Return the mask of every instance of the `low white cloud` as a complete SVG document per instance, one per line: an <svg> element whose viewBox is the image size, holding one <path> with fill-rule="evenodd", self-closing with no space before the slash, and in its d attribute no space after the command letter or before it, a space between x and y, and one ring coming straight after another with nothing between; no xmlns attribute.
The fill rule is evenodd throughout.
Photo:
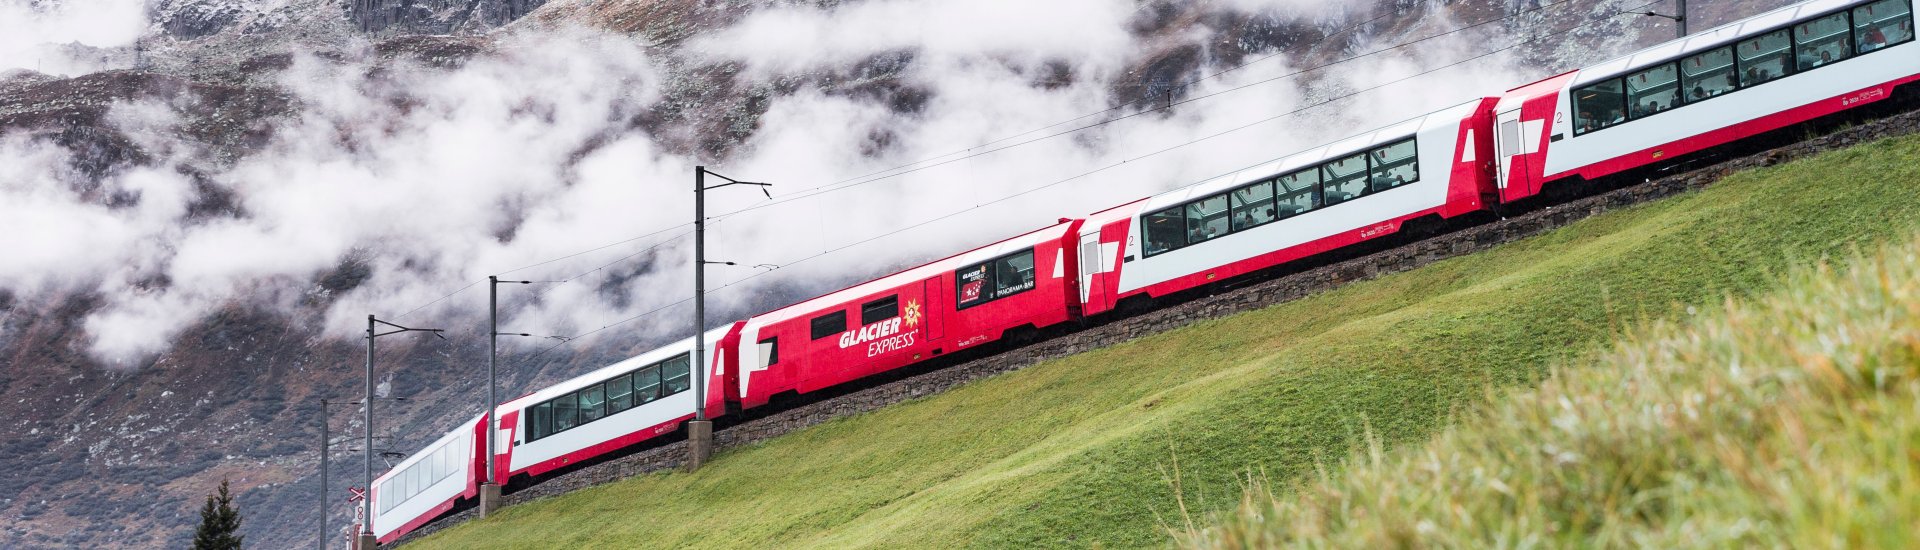
<svg viewBox="0 0 1920 550"><path fill-rule="evenodd" d="M78 75L113 67L121 63L120 56L98 50L132 45L148 28L147 4L142 0L64 0L53 2L26 0L0 0L0 73L12 69L30 69L51 74Z"/></svg>
<svg viewBox="0 0 1920 550"><path fill-rule="evenodd" d="M113 123L157 162L92 181L70 168L72 151L14 137L0 142L0 232L0 285L22 292L85 291L107 298L86 322L95 356L114 364L138 364L196 319L237 300L298 312L318 302L326 335L349 338L372 312L393 317L433 303L401 321L481 319L485 285L436 303L447 292L517 267L508 277L550 281L587 273L571 283L504 287L505 327L524 332L579 335L686 299L693 285L685 224L691 220L693 166L703 164L731 177L774 183L775 205L751 188L728 188L709 195L710 216L764 206L711 224L708 256L742 265L710 268L710 289L765 273L747 266L776 263L785 267L717 294L716 311L740 313L769 288L822 290L1180 186L1499 90L1530 77L1498 55L1288 117L1298 107L1389 82L1485 52L1487 36L1465 34L1295 78L1260 83L1298 68L1279 57L1197 84L1187 98L1247 88L1174 108L834 192L811 194L836 182L926 159L955 159L1131 112L1132 107L1009 138L1128 102L1114 94L1144 77L1125 71L1177 47L1200 48L1195 72L1215 70L1204 31L1142 40L1132 34L1135 3L1115 0L953 2L873 0L827 9L779 7L690 45L681 61L697 64L741 63L735 89L803 81L795 91L771 97L748 139L719 161L676 154L637 122L659 114L668 76L630 39L583 31L529 29L497 36L498 46L453 70L396 61L336 61L300 56L278 79L298 107L258 152L215 164L179 136L173 106L135 102L115 107ZM624 341L688 333L683 309L608 331ZM225 191L239 215L186 215L200 185ZM819 78L889 54L908 60L889 72L848 81ZM1383 45L1448 29L1453 23L1434 16L1402 36L1367 37L1364 42ZM553 263L552 258L658 230L666 231ZM359 279L350 290L331 292L317 280ZM869 238L875 241L810 260L817 254ZM1274 116L1275 120L1187 145Z"/></svg>

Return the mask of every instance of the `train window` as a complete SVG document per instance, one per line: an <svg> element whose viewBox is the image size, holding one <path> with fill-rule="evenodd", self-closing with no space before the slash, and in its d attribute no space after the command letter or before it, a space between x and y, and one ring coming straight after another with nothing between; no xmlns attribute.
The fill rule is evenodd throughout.
<svg viewBox="0 0 1920 550"><path fill-rule="evenodd" d="M663 395L673 395L687 390L690 383L690 361L688 355L682 355L663 362L660 367L662 378Z"/></svg>
<svg viewBox="0 0 1920 550"><path fill-rule="evenodd" d="M1146 243L1145 255L1150 256L1180 248L1187 244L1183 208L1176 207L1145 215L1143 223Z"/></svg>
<svg viewBox="0 0 1920 550"><path fill-rule="evenodd" d="M899 313L897 296L890 296L883 299L868 302L862 305L861 325L868 325L896 317Z"/></svg>
<svg viewBox="0 0 1920 550"><path fill-rule="evenodd" d="M769 366L778 363L778 336L767 338L759 341L763 366Z"/></svg>
<svg viewBox="0 0 1920 550"><path fill-rule="evenodd" d="M1034 255L1031 249L995 261L995 286L994 299L1002 298L1034 288L1035 284Z"/></svg>
<svg viewBox="0 0 1920 550"><path fill-rule="evenodd" d="M1823 66L1850 57L1853 52L1848 14L1844 12L1800 23L1793 28L1798 70L1804 71Z"/></svg>
<svg viewBox="0 0 1920 550"><path fill-rule="evenodd" d="M1626 122L1625 97L1623 87L1619 79L1610 79L1605 81L1577 90L1574 97L1576 116L1575 134L1579 135Z"/></svg>
<svg viewBox="0 0 1920 550"><path fill-rule="evenodd" d="M597 420L604 415L604 407L605 395L603 387L598 383L581 390L579 402L580 408L580 423L583 424Z"/></svg>
<svg viewBox="0 0 1920 550"><path fill-rule="evenodd" d="M1371 189L1376 192L1416 182L1419 178L1416 141L1410 139L1371 150L1370 182Z"/></svg>
<svg viewBox="0 0 1920 550"><path fill-rule="evenodd" d="M634 399L636 407L656 400L660 397L660 382L659 369L657 365L643 368L635 371L633 384L634 388Z"/></svg>
<svg viewBox="0 0 1920 550"><path fill-rule="evenodd" d="M962 309L985 302L991 299L991 291L990 287L992 283L991 262L986 262L955 271L956 291L956 309Z"/></svg>
<svg viewBox="0 0 1920 550"><path fill-rule="evenodd" d="M816 340L837 335L846 330L846 311L837 311L813 318L811 322L811 331L812 339Z"/></svg>
<svg viewBox="0 0 1920 550"><path fill-rule="evenodd" d="M1855 37L1859 53L1865 53L1909 41L1914 38L1913 20L1911 16L1911 9L1906 0L1885 0L1856 8L1852 12Z"/></svg>
<svg viewBox="0 0 1920 550"><path fill-rule="evenodd" d="M578 424L578 393L570 393L553 401L553 428L552 433L556 434L566 431Z"/></svg>
<svg viewBox="0 0 1920 550"><path fill-rule="evenodd" d="M633 406L632 395L633 391L632 384L632 373L627 373L606 382L606 416L611 416L629 409Z"/></svg>
<svg viewBox="0 0 1920 550"><path fill-rule="evenodd" d="M1636 120L1679 107L1680 97L1679 83L1674 64L1664 63L1627 76L1625 80L1629 101L1629 120Z"/></svg>
<svg viewBox="0 0 1920 550"><path fill-rule="evenodd" d="M1223 194L1208 197L1196 202L1190 203L1186 206L1186 218L1189 244L1198 243L1227 234L1230 230L1228 211L1228 196Z"/></svg>
<svg viewBox="0 0 1920 550"><path fill-rule="evenodd" d="M1232 230L1240 231L1274 221L1277 217L1273 199L1273 182L1268 180L1232 191Z"/></svg>
<svg viewBox="0 0 1920 550"><path fill-rule="evenodd" d="M380 501L380 513L384 514L394 506L395 496L392 491L393 485L390 479L378 484L375 495Z"/></svg>
<svg viewBox="0 0 1920 550"><path fill-rule="evenodd" d="M1324 174L1323 193L1325 204L1332 205L1347 201L1365 194L1367 187L1367 154L1361 153L1323 165Z"/></svg>
<svg viewBox="0 0 1920 550"><path fill-rule="evenodd" d="M1788 30L1782 29L1740 42L1735 48L1741 72L1741 87L1750 87L1792 74L1787 58L1792 46Z"/></svg>
<svg viewBox="0 0 1920 550"><path fill-rule="evenodd" d="M531 408L528 417L527 436L526 441L530 442L544 438L552 433L551 425L552 419L552 402L539 403Z"/></svg>
<svg viewBox="0 0 1920 550"><path fill-rule="evenodd" d="M1724 47L1704 52L1684 59L1679 63L1682 79L1686 103L1693 103L1734 91L1738 88L1737 72L1733 59L1732 47Z"/></svg>
<svg viewBox="0 0 1920 550"><path fill-rule="evenodd" d="M1276 180L1278 196L1276 202L1277 217L1281 219L1309 211L1320 205L1320 171L1316 168L1281 176Z"/></svg>

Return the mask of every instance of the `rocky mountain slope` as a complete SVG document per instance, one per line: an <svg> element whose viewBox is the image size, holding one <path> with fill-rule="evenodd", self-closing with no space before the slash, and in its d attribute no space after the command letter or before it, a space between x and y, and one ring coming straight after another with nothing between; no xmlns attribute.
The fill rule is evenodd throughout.
<svg viewBox="0 0 1920 550"><path fill-rule="evenodd" d="M312 265L281 263L257 278L216 279L218 292L204 290L189 269L141 269L125 280L56 268L117 248L190 248L175 236L253 225L294 225L261 196L299 174L274 173L300 147L392 157L372 170L391 178L468 134L420 132L418 143L381 140L410 133L421 119L461 120L462 82L480 72L536 71L578 60L570 46L594 41L595 60L639 75L594 86L634 86L571 126L566 101L510 103L502 118L550 123L524 141L575 131L552 161L565 189L586 187L609 159L644 156L738 162L777 150L799 100L859 108L813 123L827 128L887 114L843 148L892 162L968 91L926 73L997 64L1024 76L1023 87L1131 113L1172 105L1142 118L1165 121L1301 105L1354 90L1366 81L1313 73L1281 85L1288 90L1222 107L1174 105L1222 89L1184 83L1270 55L1301 69L1484 21L1495 22L1428 44L1440 52L1391 51L1356 72L1435 66L1477 41L1535 39L1502 60L1504 77L1541 76L1670 36L1657 19L1612 15L1642 2L1434 1L1387 0L1332 9L1302 9L1297 2L1151 2L1123 5L1118 46L1083 50L1082 57L1112 57L1104 66L1071 56L1034 60L1019 56L1035 33L998 37L1009 49L952 56L939 27L908 21L899 43L839 45L846 37L816 35L820 52L849 47L855 53L780 67L741 57L741 28L766 32L770 21L802 27L808 17L851 26L888 14L877 2L710 0L603 0L434 2L180 1L153 3L149 31L133 45L87 51L113 70L69 76L18 69L0 74L0 160L0 191L21 204L48 196L115 217L155 216L163 230L122 241L96 240L97 220L79 218L76 232L27 233L18 251L32 271L5 271L0 282L0 408L17 420L0 456L0 547L179 547L190 536L199 497L225 477L234 482L251 544L279 548L314 543L319 423L329 419L335 436L365 433L356 408L323 415L317 400L358 397L362 348L340 319L372 312L410 324L452 328L449 340L399 336L380 339L381 385L408 402L375 405L380 447L406 453L475 412L485 350L477 290L426 303L460 284L421 283L435 293L387 299L391 280L459 259L383 248L384 234L347 244ZM502 388L510 396L638 351L686 331L674 317L623 326L571 344L510 347ZM561 298L607 305L617 313L570 327L573 336L657 306L638 285L673 268L671 247L571 265L594 275L509 305L535 312ZM750 294L719 305L718 319L763 309L853 280L1028 225L993 218L921 250L749 284ZM506 194L486 207L513 215L480 223L498 245L535 240L543 197ZM1170 168L1088 201L1110 203L1207 175ZM1722 21L1787 2L1694 1L1695 21ZM103 325L129 309L128 297L155 297L149 309L183 308L165 324ZM358 444L339 436L330 477L336 494L359 478ZM555 258L611 240L601 233L554 238L568 247L531 247L525 258ZM1328 115L1298 129L1309 140L1348 132L1355 119ZM1125 148L1127 133L1076 137L1078 149ZM137 353L103 353L108 338L135 338ZM978 6L977 26L1020 17ZM332 526L348 523L348 508L334 505ZM1068 106L1045 111L1049 118L1075 114ZM639 52L624 66L620 43ZM558 78L606 72L591 66ZM230 251L269 258L272 249Z"/></svg>

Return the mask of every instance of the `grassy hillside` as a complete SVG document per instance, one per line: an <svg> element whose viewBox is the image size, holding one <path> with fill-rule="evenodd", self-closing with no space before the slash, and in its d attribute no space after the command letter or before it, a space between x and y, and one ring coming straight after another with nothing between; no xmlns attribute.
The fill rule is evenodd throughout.
<svg viewBox="0 0 1920 550"><path fill-rule="evenodd" d="M1592 219L1534 239L1251 313L1209 322L1011 373L925 399L830 423L755 447L725 453L699 473L654 475L532 503L418 541L421 548L593 546L748 547L1154 546L1168 544L1167 528L1192 517L1239 506L1250 471L1284 488L1313 475L1316 463L1338 463L1369 432L1386 446L1423 443L1447 426L1456 412L1486 401L1489 387L1524 385L1542 378L1548 365L1587 353L1645 320L1686 317L1691 308L1774 290L1788 267L1920 230L1920 140L1909 137L1730 177L1711 189Z"/></svg>
<svg viewBox="0 0 1920 550"><path fill-rule="evenodd" d="M1429 442L1394 454L1370 448L1345 474L1319 478L1276 500L1257 487L1244 505L1217 528L1187 533L1186 545L1197 548L1343 547L1384 549L1415 541L1439 547L1651 547L1920 548L1920 255L1920 242L1904 241L1842 270L1802 269L1774 296L1686 323L1662 323L1633 336L1607 352L1581 358L1556 371L1540 388L1503 400Z"/></svg>

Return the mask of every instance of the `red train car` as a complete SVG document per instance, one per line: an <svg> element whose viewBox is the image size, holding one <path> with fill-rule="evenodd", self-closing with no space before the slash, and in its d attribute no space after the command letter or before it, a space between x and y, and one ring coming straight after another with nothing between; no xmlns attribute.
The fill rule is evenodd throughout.
<svg viewBox="0 0 1920 550"><path fill-rule="evenodd" d="M741 408L759 406L781 393L807 393L1002 339L1017 331L1036 330L1072 320L1077 316L1077 261L1070 252L1082 221L1066 219L1055 225L753 317L747 320L740 336L741 367L729 385Z"/></svg>

